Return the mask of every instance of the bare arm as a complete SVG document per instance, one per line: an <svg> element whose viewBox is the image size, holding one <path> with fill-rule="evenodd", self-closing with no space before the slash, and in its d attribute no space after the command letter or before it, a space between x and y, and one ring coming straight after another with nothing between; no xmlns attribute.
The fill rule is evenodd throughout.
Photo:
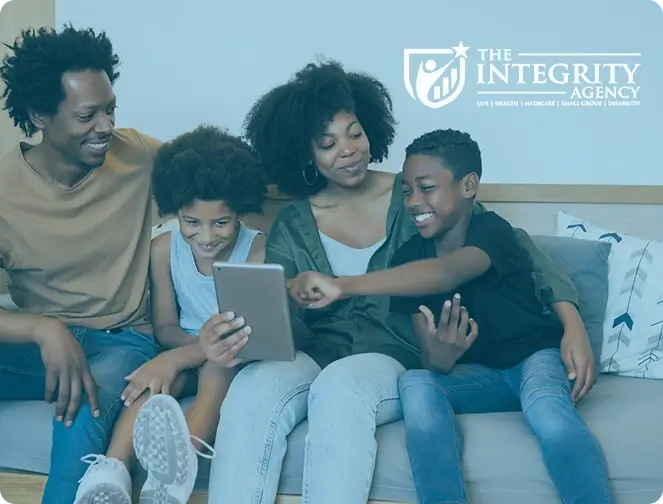
<svg viewBox="0 0 663 504"><path fill-rule="evenodd" d="M150 271L152 317L157 341L163 346L177 353L178 361L181 369L187 369L197 367L203 364L206 360L205 354L196 337L188 334L180 328L175 293L170 270L170 233L165 233L153 239L151 248Z"/></svg>
<svg viewBox="0 0 663 504"><path fill-rule="evenodd" d="M438 258L426 259L411 262L392 268L373 272L358 276L340 277L338 281L343 297L380 295L393 296L421 296L443 292L450 292L455 290L460 286L485 273L491 267L491 261L487 253L476 247L470 247L461 248L451 253Z"/></svg>
<svg viewBox="0 0 663 504"><path fill-rule="evenodd" d="M52 319L38 315L22 314L9 311L0 308L0 341L8 343L25 344L30 343L41 344L41 338L53 331L66 329L62 323L55 319Z"/></svg>
<svg viewBox="0 0 663 504"><path fill-rule="evenodd" d="M583 339L588 338L586 328L579 311L574 304L568 301L558 301L550 305L564 327L564 333L579 337Z"/></svg>
<svg viewBox="0 0 663 504"><path fill-rule="evenodd" d="M431 355L429 341L428 341L426 328L427 322L424 315L422 313L412 314L412 321L415 333L420 345L421 351L421 363L423 368L435 371L437 370L431 365Z"/></svg>

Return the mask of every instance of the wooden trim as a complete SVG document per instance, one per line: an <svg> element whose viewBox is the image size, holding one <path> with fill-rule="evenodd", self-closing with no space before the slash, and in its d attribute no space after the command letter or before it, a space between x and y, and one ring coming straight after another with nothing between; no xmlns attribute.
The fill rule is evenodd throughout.
<svg viewBox="0 0 663 504"><path fill-rule="evenodd" d="M5 500L13 504L39 504L42 499L43 491L46 481L46 475L12 470L2 470L0 473L0 489ZM206 489L196 489L192 494L187 504L206 504L208 501L208 493ZM275 504L301 504L301 496L295 496L278 494ZM132 489L133 493L133 502L138 502L141 488L135 484ZM368 504L390 504L386 502L369 500ZM138 483L140 479L132 481Z"/></svg>
<svg viewBox="0 0 663 504"><path fill-rule="evenodd" d="M607 204L630 204L663 205L663 186L570 185L559 184L482 184L478 197L479 201L490 203L542 203ZM279 194L275 186L269 186L269 200L289 200L289 197Z"/></svg>
<svg viewBox="0 0 663 504"><path fill-rule="evenodd" d="M593 185L537 184L482 184L479 192L478 199L483 202L500 203L560 203L591 204L630 204L663 205L663 186L637 186Z"/></svg>

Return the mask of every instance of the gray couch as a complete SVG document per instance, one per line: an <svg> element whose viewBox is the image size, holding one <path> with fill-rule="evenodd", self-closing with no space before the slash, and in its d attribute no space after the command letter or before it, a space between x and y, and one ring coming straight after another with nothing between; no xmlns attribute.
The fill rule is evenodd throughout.
<svg viewBox="0 0 663 504"><path fill-rule="evenodd" d="M651 504L659 499L663 490L663 438L660 434L663 416L663 382L601 375L594 389L580 407L582 415L603 446L607 458L612 486L618 504ZM518 412L461 416L460 420L466 439L464 463L472 504L559 504L559 500L543 465L538 446ZM48 474L53 406L41 402L0 402L0 467ZM379 449L371 498L406 503L416 502L404 439L404 429L401 421L377 428L377 437ZM303 421L291 435L282 474L280 494L301 494L303 450L307 424ZM198 486L203 489L207 485L209 462L202 458ZM144 476L138 472L136 478L138 484Z"/></svg>
<svg viewBox="0 0 663 504"><path fill-rule="evenodd" d="M657 501L663 492L663 381L600 375L594 388L579 406L580 412L602 445L607 459L610 479L617 504L651 504ZM519 412L461 416L460 420L465 436L464 464L471 503L476 504L559 504L559 499L544 467L538 446ZM48 474L53 406L40 402L0 402L0 467ZM536 237L539 245L568 270L577 285L580 296L580 308L595 349L600 349L603 316L607 295L607 244L560 238ZM377 428L378 454L371 499L406 503L416 502L405 444L403 422L397 422ZM301 495L303 450L307 425L304 421L289 436L289 446L282 473L280 494ZM198 488L204 489L208 481L209 461L201 459ZM145 475L136 471L136 483L140 484Z"/></svg>

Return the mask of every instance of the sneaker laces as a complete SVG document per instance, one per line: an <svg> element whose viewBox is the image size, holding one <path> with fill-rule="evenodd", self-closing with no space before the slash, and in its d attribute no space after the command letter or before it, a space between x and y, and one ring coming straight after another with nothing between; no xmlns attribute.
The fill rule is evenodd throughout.
<svg viewBox="0 0 663 504"><path fill-rule="evenodd" d="M192 444L194 451L201 457L211 460L216 457L216 452L214 448L209 444L200 438L190 434L190 438L198 442L211 452L209 455L200 451Z"/></svg>
<svg viewBox="0 0 663 504"><path fill-rule="evenodd" d="M83 462L90 464L83 476L78 482L79 484L88 474L88 473L100 466L115 467L117 463L112 459L110 459L104 455L98 454L89 454L79 459Z"/></svg>

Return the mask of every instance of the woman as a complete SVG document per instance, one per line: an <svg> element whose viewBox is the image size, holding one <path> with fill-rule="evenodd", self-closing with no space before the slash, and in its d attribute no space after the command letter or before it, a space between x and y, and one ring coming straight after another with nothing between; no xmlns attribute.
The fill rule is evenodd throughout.
<svg viewBox="0 0 663 504"><path fill-rule="evenodd" d="M406 368L420 367L418 345L408 318L389 314L389 298L372 296L345 299L323 309L306 311L292 304L293 327L299 351L295 362L260 362L250 364L237 375L223 405L216 440L217 457L213 462L210 477L210 503L275 503L288 434L308 415L309 429L306 437L302 494L304 504L366 504L369 495L377 449L374 433L378 425L402 419L397 381ZM255 104L245 121L247 137L262 157L263 165L271 167L280 191L296 199L279 213L267 238L266 262L283 264L288 279L310 269L329 275L355 275L388 267L394 250L418 231L404 212L400 176L369 169L370 164L385 161L395 134L390 94L380 82L364 74L346 73L338 63L309 64L290 81L270 91ZM537 249L524 231L519 231L519 240L532 256L537 272L537 288L543 302L559 309L575 311L576 293L571 281Z"/></svg>

